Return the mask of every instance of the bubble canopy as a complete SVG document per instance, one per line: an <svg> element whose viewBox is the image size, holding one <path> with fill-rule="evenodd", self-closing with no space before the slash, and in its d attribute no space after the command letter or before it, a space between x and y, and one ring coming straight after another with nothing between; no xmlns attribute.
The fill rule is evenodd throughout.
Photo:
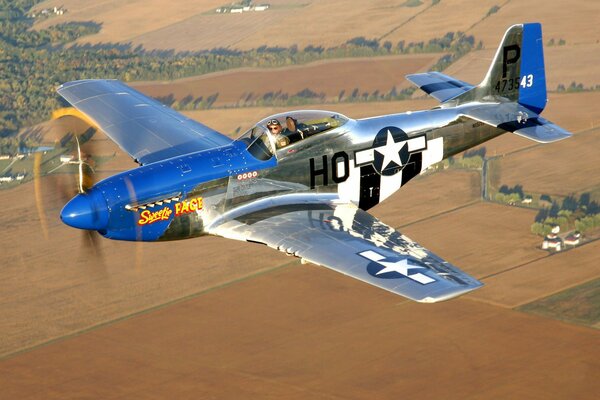
<svg viewBox="0 0 600 400"><path fill-rule="evenodd" d="M337 128L347 123L349 119L343 115L335 112L314 110L302 110L300 111L294 111L272 115L258 122L254 127L243 134L238 140L245 142L248 146L248 151L255 157L261 160L268 160L279 150L309 138Z"/></svg>

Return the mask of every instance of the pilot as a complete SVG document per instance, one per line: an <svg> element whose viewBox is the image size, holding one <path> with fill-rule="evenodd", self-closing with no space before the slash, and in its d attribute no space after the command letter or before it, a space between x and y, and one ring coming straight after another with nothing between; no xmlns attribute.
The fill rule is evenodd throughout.
<svg viewBox="0 0 600 400"><path fill-rule="evenodd" d="M281 123L276 119L272 119L267 122L267 127L273 136L274 137L277 149L283 148L289 144L290 140L284 135L283 135Z"/></svg>
<svg viewBox="0 0 600 400"><path fill-rule="evenodd" d="M302 127L306 125L297 122L297 120L290 116L286 116L286 129L283 130L283 134L288 138L290 143L293 143L301 140L305 138Z"/></svg>

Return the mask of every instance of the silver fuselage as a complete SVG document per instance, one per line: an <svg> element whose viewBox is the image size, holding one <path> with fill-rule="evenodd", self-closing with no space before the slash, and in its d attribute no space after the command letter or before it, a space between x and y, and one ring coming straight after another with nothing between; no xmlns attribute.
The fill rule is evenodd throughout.
<svg viewBox="0 0 600 400"><path fill-rule="evenodd" d="M503 133L504 131L462 116L460 106L455 108L438 108L430 110L388 115L349 121L342 126L295 143L276 151L275 158L262 163L252 159L250 154L240 154L236 151L220 152L256 164L253 170L240 173L235 169L226 167L230 164L226 158L216 165L207 163L204 171L198 172L196 183L191 176L184 199L202 198L202 210L175 217L159 240L181 239L209 234L211 223L233 208L275 195L312 192L333 194L342 200L349 201L366 210L383 201L411 179L439 161L478 145ZM400 149L400 165L386 159L387 146L396 146L392 151ZM221 176L216 179L205 179L210 174ZM195 157L206 157L210 155L200 153ZM223 170L221 174L215 173L217 169ZM385 140L384 135L393 139Z"/></svg>

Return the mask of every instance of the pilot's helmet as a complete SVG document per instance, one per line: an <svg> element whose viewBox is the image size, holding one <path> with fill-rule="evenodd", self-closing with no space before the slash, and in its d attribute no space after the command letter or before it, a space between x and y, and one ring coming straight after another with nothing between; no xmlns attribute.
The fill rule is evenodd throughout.
<svg viewBox="0 0 600 400"><path fill-rule="evenodd" d="M271 120L267 121L267 127L270 129L277 126L281 127L281 123L276 119L269 119Z"/></svg>

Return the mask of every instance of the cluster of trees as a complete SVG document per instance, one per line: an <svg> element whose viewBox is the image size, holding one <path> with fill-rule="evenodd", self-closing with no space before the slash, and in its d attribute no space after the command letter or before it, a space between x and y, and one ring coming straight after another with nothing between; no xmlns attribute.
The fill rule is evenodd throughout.
<svg viewBox="0 0 600 400"><path fill-rule="evenodd" d="M557 85L557 87L556 91L559 92L574 92L591 91L600 90L600 84L596 84L595 86L585 87L582 83L578 83L574 81L572 81L570 85L567 87L563 84L562 83Z"/></svg>
<svg viewBox="0 0 600 400"><path fill-rule="evenodd" d="M494 198L497 201L509 204L514 204L523 200L525 196L522 185L517 185L510 187L506 185L502 185L499 189Z"/></svg>
<svg viewBox="0 0 600 400"><path fill-rule="evenodd" d="M547 42L547 46L552 46L556 45L561 46L566 45L566 41L562 38L561 38L557 41L556 42L554 38L552 38Z"/></svg>
<svg viewBox="0 0 600 400"><path fill-rule="evenodd" d="M336 97L329 97L323 92L318 93L308 88L302 90L292 94L286 93L280 90L275 92L271 91L260 95L252 92L244 93L234 105L222 105L225 107L233 107L292 106L314 104L348 103L357 102L394 101L410 98L416 89L412 86L398 91L395 86L387 91L374 90L373 92L361 91L358 87L349 92L342 89ZM194 98L191 94L179 100L176 99L172 93L166 96L157 96L155 99L166 105L178 110L186 111L208 109L212 108L219 95L218 92L206 97L201 96Z"/></svg>
<svg viewBox="0 0 600 400"><path fill-rule="evenodd" d="M424 53L447 52L454 53L460 51L462 47L472 49L475 45L475 39L473 35L466 35L460 32L449 32L440 38L433 38L426 42L424 41L406 43L404 40L400 40L395 46L389 40L382 43L377 39L366 39L363 37L357 37L345 42L349 46L355 46L369 48L375 51L383 49L387 52L402 54ZM482 46L481 41L477 46Z"/></svg>
<svg viewBox="0 0 600 400"><path fill-rule="evenodd" d="M126 44L110 44L71 46L67 48L64 44L88 34L97 32L101 25L90 22L61 24L45 30L32 30L32 18L27 17L27 11L41 0L0 0L0 37L0 132L0 137L10 136L21 128L47 119L52 110L64 105L55 92L55 88L62 83L72 80L90 78L117 78L125 81L144 80L170 80L238 67L274 67L303 63L319 59L439 51L450 52L436 64L436 69L440 70L473 47L475 42L473 37L451 32L439 39L433 39L428 42L410 43L400 42L396 44L356 38L340 46L328 48L310 45L301 50L295 45L286 48L263 46L253 50L243 51L216 49L198 52L149 51ZM300 93L281 100L274 95L264 101L284 101L288 102L314 100L314 96ZM182 107L203 107L212 106L211 100L188 99ZM369 94L367 98L384 97L388 94ZM388 98L396 98L391 93Z"/></svg>
<svg viewBox="0 0 600 400"><path fill-rule="evenodd" d="M495 5L491 7L486 14L486 17L488 17L496 13L500 10L500 6L496 5Z"/></svg>
<svg viewBox="0 0 600 400"><path fill-rule="evenodd" d="M560 226L561 230L567 230L573 227L581 232L594 228L600 227L600 205L597 201L592 201L589 193L584 193L578 198L573 195L565 197L560 205L557 201L552 202L551 207L542 209L537 213L534 224L530 227L532 232L539 235L547 235L555 225ZM541 195L549 200L551 198L547 195Z"/></svg>
<svg viewBox="0 0 600 400"><path fill-rule="evenodd" d="M484 147L479 147L479 148L470 150L465 152L462 157L455 158L451 156L438 165L438 167L445 169L451 166L455 166L460 168L477 169L482 169L487 149Z"/></svg>
<svg viewBox="0 0 600 400"><path fill-rule="evenodd" d="M166 96L160 96L154 97L156 100L168 106L178 110L188 111L195 110L210 109L216 101L218 99L219 93L217 92L207 96L199 96L195 98L190 94L179 100L176 99L172 93Z"/></svg>
<svg viewBox="0 0 600 400"><path fill-rule="evenodd" d="M483 159L481 156L477 155L467 157L466 155L461 158L455 160L455 164L463 168L476 169L481 169L483 166Z"/></svg>

